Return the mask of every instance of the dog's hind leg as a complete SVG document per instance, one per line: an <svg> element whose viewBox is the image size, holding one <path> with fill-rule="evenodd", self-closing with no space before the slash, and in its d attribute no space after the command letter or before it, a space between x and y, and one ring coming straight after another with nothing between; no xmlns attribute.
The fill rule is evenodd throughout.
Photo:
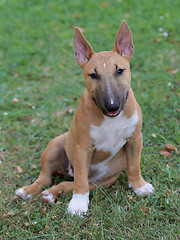
<svg viewBox="0 0 180 240"><path fill-rule="evenodd" d="M47 189L41 193L41 197L43 202L46 203L50 204L56 201L56 200L60 195L62 193L66 193L72 191L73 191L74 183L75 182L68 181L64 181L60 183L48 189Z"/></svg>
<svg viewBox="0 0 180 240"><path fill-rule="evenodd" d="M60 195L60 194L65 193L72 191L73 191L74 186L74 182L72 181L64 181L60 183L48 189L47 189L41 193L41 197L43 202L46 203L50 204L55 202L56 200ZM115 183L117 179L119 176L119 174L114 176L99 183L97 184L100 186L108 188L109 187L114 183ZM96 185L94 184L89 184L89 190L94 190L94 189Z"/></svg>
<svg viewBox="0 0 180 240"><path fill-rule="evenodd" d="M33 195L37 195L42 189L43 185L47 186L51 184L52 178L53 173L57 172L61 174L66 174L66 170L68 167L69 162L66 155L64 148L65 140L67 133L64 134L53 139L47 146L44 152L42 153L41 158L41 172L39 176L36 181L32 184L27 186L25 186L16 190L16 195L23 199L31 199Z"/></svg>

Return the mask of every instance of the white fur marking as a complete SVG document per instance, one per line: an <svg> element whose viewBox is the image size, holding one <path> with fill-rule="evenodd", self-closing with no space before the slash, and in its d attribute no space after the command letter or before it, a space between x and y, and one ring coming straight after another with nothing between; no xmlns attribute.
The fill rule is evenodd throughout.
<svg viewBox="0 0 180 240"><path fill-rule="evenodd" d="M90 133L97 150L102 150L105 152L111 152L111 157L105 160L104 161L90 166L90 171L94 169L97 173L97 174L89 179L90 182L95 182L101 179L104 175L108 173L109 169L107 165L107 164L111 159L113 157L116 155L126 142L126 139L132 136L132 135L135 130L136 125L138 121L138 115L136 110L133 115L128 119L127 118L122 111L117 117L111 118L105 116L105 120L103 122L100 127L94 126L96 125L91 125L91 129Z"/></svg>
<svg viewBox="0 0 180 240"><path fill-rule="evenodd" d="M92 171L96 171L96 175L92 177L88 177L90 178L88 179L90 183L95 183L99 181L97 180L101 180L103 176L107 174L109 172L109 168L108 168L107 164L111 158L111 157L101 162L90 166L90 172Z"/></svg>
<svg viewBox="0 0 180 240"><path fill-rule="evenodd" d="M46 200L46 202L50 203L48 204L54 203L54 202L53 194L52 193L48 193L50 192L46 190L41 193L42 195L42 199L45 200Z"/></svg>
<svg viewBox="0 0 180 240"><path fill-rule="evenodd" d="M26 198L26 196L25 192L23 188L19 188L21 189L16 190L15 194L21 198L24 199Z"/></svg>
<svg viewBox="0 0 180 240"><path fill-rule="evenodd" d="M102 122L101 126L98 127L94 125L91 125L91 128L90 133L97 150L102 150L106 152L111 152L112 156L111 157L115 156L115 155L123 146L126 142L126 139L131 137L133 133L135 130L136 125L138 121L138 115L136 110L133 115L128 119L127 118L122 111L117 117L112 118L105 116L105 120Z"/></svg>
<svg viewBox="0 0 180 240"><path fill-rule="evenodd" d="M82 214L87 212L88 208L89 200L89 192L85 193L87 194L75 194L74 192L71 200L68 206L68 212L74 215L74 214L77 215L82 215Z"/></svg>
<svg viewBox="0 0 180 240"><path fill-rule="evenodd" d="M114 101L111 97L111 104L114 104Z"/></svg>
<svg viewBox="0 0 180 240"><path fill-rule="evenodd" d="M28 194L26 197L26 199L31 200L32 198L31 194Z"/></svg>
<svg viewBox="0 0 180 240"><path fill-rule="evenodd" d="M68 171L68 175L71 175L69 176L74 177L74 175L72 167L70 163L69 164L67 170Z"/></svg>
<svg viewBox="0 0 180 240"><path fill-rule="evenodd" d="M106 63L104 61L104 70L106 67Z"/></svg>
<svg viewBox="0 0 180 240"><path fill-rule="evenodd" d="M146 195L151 194L154 192L154 186L153 188L152 184L146 184L145 186L138 188L135 190L134 191L137 195L142 196Z"/></svg>

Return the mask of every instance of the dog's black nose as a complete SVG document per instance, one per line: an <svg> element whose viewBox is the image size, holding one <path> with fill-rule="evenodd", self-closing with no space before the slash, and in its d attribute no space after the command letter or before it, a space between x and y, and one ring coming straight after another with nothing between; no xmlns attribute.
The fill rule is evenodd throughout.
<svg viewBox="0 0 180 240"><path fill-rule="evenodd" d="M105 104L105 108L107 112L115 112L119 110L120 106L120 104L116 101L111 101L113 100L109 101L106 101Z"/></svg>

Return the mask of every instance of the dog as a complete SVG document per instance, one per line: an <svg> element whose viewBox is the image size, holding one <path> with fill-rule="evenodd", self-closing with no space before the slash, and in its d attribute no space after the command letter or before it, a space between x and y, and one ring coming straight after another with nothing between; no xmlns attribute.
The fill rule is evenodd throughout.
<svg viewBox="0 0 180 240"><path fill-rule="evenodd" d="M145 195L153 193L154 189L152 185L144 180L141 175L140 164L140 159L142 147L142 135L141 131L142 123L142 116L141 109L134 96L131 86L131 75L129 62L133 56L134 48L131 31L126 21L122 21L115 39L113 50L95 53L90 45L78 28L75 29L73 41L74 41L75 57L77 62L83 70L86 87L80 99L78 106L71 124L69 132L54 138L47 146L41 157L41 171L40 175L34 183L16 190L16 195L23 199L30 199L41 191L43 185L50 185L53 173L57 173L73 177L75 181L64 181L46 190L41 193L42 201L51 204L63 193L73 191L72 198L68 206L68 212L77 215L81 215L87 212L89 201L89 191L94 189L95 184L106 187L110 187L118 178L122 170L127 169L128 183L130 188L138 195Z"/></svg>

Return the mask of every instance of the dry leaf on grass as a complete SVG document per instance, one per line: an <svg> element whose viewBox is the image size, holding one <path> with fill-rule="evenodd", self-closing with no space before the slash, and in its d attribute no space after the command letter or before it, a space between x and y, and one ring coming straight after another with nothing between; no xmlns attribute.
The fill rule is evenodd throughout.
<svg viewBox="0 0 180 240"><path fill-rule="evenodd" d="M37 168L35 164L34 163L31 167L32 169L36 169Z"/></svg>
<svg viewBox="0 0 180 240"><path fill-rule="evenodd" d="M19 73L14 72L13 74L15 78L18 78L20 76Z"/></svg>
<svg viewBox="0 0 180 240"><path fill-rule="evenodd" d="M164 149L163 147L159 152L159 154L163 155L167 157L172 157L173 155L174 154L169 151L175 151L177 154L178 152L177 146L176 148L174 145L170 144L166 144Z"/></svg>
<svg viewBox="0 0 180 240"><path fill-rule="evenodd" d="M13 103L18 103L20 101L16 98L14 98L12 99Z"/></svg>
<svg viewBox="0 0 180 240"><path fill-rule="evenodd" d="M178 153L178 151L177 147L173 146L175 145L170 144L166 144L166 148L169 150L177 151L175 152Z"/></svg>
<svg viewBox="0 0 180 240"><path fill-rule="evenodd" d="M167 157L172 157L173 154L165 150L160 150L159 153L161 155L163 155Z"/></svg>
<svg viewBox="0 0 180 240"><path fill-rule="evenodd" d="M37 149L41 147L40 145L36 145L35 144L34 149L38 150Z"/></svg>
<svg viewBox="0 0 180 240"><path fill-rule="evenodd" d="M75 13L71 16L76 19L77 18L81 18L83 16L81 14Z"/></svg>
<svg viewBox="0 0 180 240"><path fill-rule="evenodd" d="M52 70L51 69L53 68L50 66L48 66L43 69L45 72Z"/></svg>
<svg viewBox="0 0 180 240"><path fill-rule="evenodd" d="M23 171L23 169L19 166L17 166L17 169L18 173L22 173Z"/></svg>
<svg viewBox="0 0 180 240"><path fill-rule="evenodd" d="M152 43L160 43L161 41L161 39L159 38L155 39L152 39Z"/></svg>
<svg viewBox="0 0 180 240"><path fill-rule="evenodd" d="M173 69L169 67L165 69L167 70L165 71L167 71L172 74L175 75L179 72L178 71L177 69Z"/></svg>
<svg viewBox="0 0 180 240"><path fill-rule="evenodd" d="M102 7L107 7L108 6L108 2L103 2L102 5Z"/></svg>
<svg viewBox="0 0 180 240"><path fill-rule="evenodd" d="M31 120L35 117L32 115L30 116L26 116L22 119L25 120Z"/></svg>

